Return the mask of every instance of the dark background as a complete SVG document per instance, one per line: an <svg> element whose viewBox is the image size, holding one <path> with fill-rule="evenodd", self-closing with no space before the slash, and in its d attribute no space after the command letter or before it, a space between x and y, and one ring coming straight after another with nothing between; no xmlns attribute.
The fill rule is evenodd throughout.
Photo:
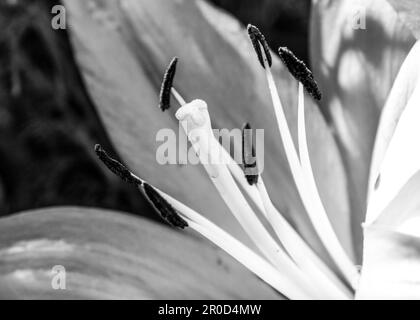
<svg viewBox="0 0 420 320"><path fill-rule="evenodd" d="M76 67L66 31L51 29L51 7L60 2L50 0L0 0L0 217L23 210L56 205L81 205L116 209L149 216L152 212L135 188L108 178L93 152L94 143L99 143L115 154L93 105L86 92ZM300 57L307 61L307 35L310 0L210 0L233 14L244 24L251 23L257 25L270 41L270 47L288 46Z"/></svg>

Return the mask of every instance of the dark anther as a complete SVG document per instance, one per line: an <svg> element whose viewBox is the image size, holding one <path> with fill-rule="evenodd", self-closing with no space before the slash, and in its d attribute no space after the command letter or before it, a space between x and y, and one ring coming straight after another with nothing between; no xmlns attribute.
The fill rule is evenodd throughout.
<svg viewBox="0 0 420 320"><path fill-rule="evenodd" d="M109 170L119 177L124 181L129 183L136 184L136 185L141 184L141 181L135 177L133 175L125 166L116 160L111 158L99 144L95 144L95 152L100 160L104 163Z"/></svg>
<svg viewBox="0 0 420 320"><path fill-rule="evenodd" d="M171 90L176 71L176 69L178 58L174 57L171 61L165 72L159 95L159 108L163 111L164 111L170 108Z"/></svg>
<svg viewBox="0 0 420 320"><path fill-rule="evenodd" d="M262 46L267 60L268 65L271 67L272 63L272 60L269 47L265 38L258 28L250 24L248 24L247 29L249 36L259 61L263 68L265 68L263 55L261 50L261 46Z"/></svg>
<svg viewBox="0 0 420 320"><path fill-rule="evenodd" d="M254 145L253 147L252 133L251 126L247 122L242 129L242 157L244 168L245 177L250 185L256 184L258 181L258 176L259 178Z"/></svg>
<svg viewBox="0 0 420 320"><path fill-rule="evenodd" d="M183 229L189 225L177 212L152 186L145 182L144 182L142 187L147 198L162 218L168 223L172 226Z"/></svg>
<svg viewBox="0 0 420 320"><path fill-rule="evenodd" d="M298 59L293 53L293 52L286 47L280 47L278 51L281 59L289 71L298 81L302 83L302 84L306 90L313 98L317 100L321 100L322 95L315 80L311 71L307 67L304 62Z"/></svg>

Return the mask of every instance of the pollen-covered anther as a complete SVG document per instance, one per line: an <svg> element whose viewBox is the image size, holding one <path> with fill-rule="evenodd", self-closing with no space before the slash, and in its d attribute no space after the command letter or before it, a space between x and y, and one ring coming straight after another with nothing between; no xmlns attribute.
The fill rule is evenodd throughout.
<svg viewBox="0 0 420 320"><path fill-rule="evenodd" d="M96 144L94 150L95 148L95 152L98 157L105 165L109 170L119 177L124 181L129 183L138 185L138 184L142 182L137 178L122 164L116 160L110 157L102 147L98 144Z"/></svg>
<svg viewBox="0 0 420 320"><path fill-rule="evenodd" d="M159 193L155 188L148 184L149 183L144 182L141 186L142 190L143 190L146 197L161 217L164 220L172 226L183 229L189 225L178 213Z"/></svg>
<svg viewBox="0 0 420 320"><path fill-rule="evenodd" d="M310 69L306 66L304 62L300 60L295 56L291 50L286 47L280 47L278 51L281 59L293 77L300 82L301 82L305 89L313 98L317 100L321 100L322 95Z"/></svg>
<svg viewBox="0 0 420 320"><path fill-rule="evenodd" d="M253 26L255 25L248 24L247 29L248 34L255 51L257 55L259 61L263 68L265 68L264 59L265 55L268 64L271 68L272 62L272 60L269 47L267 42L264 36L257 27ZM264 51L264 55L261 49L261 47L262 47Z"/></svg>
<svg viewBox="0 0 420 320"><path fill-rule="evenodd" d="M177 61L178 63L178 58L174 57L171 61L166 70L164 76L160 91L159 98L159 108L163 111L164 111L170 108L171 91L176 71Z"/></svg>
<svg viewBox="0 0 420 320"><path fill-rule="evenodd" d="M247 181L250 185L255 185L258 181L258 171L256 158L255 151L252 138L252 131L250 123L245 123L242 129L242 157L244 169L245 177Z"/></svg>

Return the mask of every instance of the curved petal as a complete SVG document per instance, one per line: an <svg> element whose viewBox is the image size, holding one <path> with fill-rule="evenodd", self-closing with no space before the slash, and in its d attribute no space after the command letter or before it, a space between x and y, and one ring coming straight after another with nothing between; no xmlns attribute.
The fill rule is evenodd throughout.
<svg viewBox="0 0 420 320"><path fill-rule="evenodd" d="M50 298L75 299L267 299L278 298L275 292L224 253L203 243L200 239L189 238L170 229L148 221L117 212L95 209L61 207L21 213L0 221L0 298L39 299ZM51 285L53 277L52 268L57 265L64 266L66 273L66 290L53 290Z"/></svg>
<svg viewBox="0 0 420 320"><path fill-rule="evenodd" d="M235 20L203 1L130 1L99 1L71 0L65 1L68 11L74 48L86 82L111 137L125 162L135 171L161 189L207 216L217 224L241 239L239 226L231 217L221 198L215 191L201 167L189 165L181 167L159 165L154 157L159 144L156 140L156 133L163 128L173 128L177 134L178 129L171 110L168 114L162 114L157 107L157 94L163 71L170 60L175 55L180 58L174 86L188 99L201 98L207 101L214 127L227 129L240 128L244 122L250 121L254 128L265 129L264 177L275 203L309 240L316 248L319 244L297 194L282 147L278 141L278 134L264 73L256 58L244 28ZM308 99L308 133L310 149L322 195L338 233L347 248L351 251L350 232L348 226L348 203L345 186L345 177L338 152L328 128L318 110ZM296 138L297 85L275 59L274 73Z"/></svg>
<svg viewBox="0 0 420 320"><path fill-rule="evenodd" d="M339 0L335 1L321 0L313 0L311 38L312 64L325 98L321 104L335 131L337 141L343 157L346 170L348 174L351 209L353 216L353 231L358 242L355 244L360 255L362 237L360 225L364 219L366 208L366 198L370 163L375 134L381 110L395 77L402 62L414 42L412 35L397 18L395 11L385 0Z"/></svg>
<svg viewBox="0 0 420 320"><path fill-rule="evenodd" d="M420 274L418 270L420 269L420 238L400 233L385 228L369 227L364 230L365 238L363 265L360 281L359 288L356 294L356 299L420 299Z"/></svg>
<svg viewBox="0 0 420 320"><path fill-rule="evenodd" d="M394 195L418 168L415 162L417 160L410 153L416 152L416 136L415 131L417 130L416 121L416 104L419 100L420 88L419 82L420 70L420 42L416 42L403 64L393 85L392 89L382 112L375 141L371 164L369 186L369 195L374 194L375 190L375 181L382 181L382 174L380 180L379 177L381 166L387 153L394 157L387 160L384 169L386 173L392 175L398 173L396 177L391 176L388 184L394 191ZM400 118L406 109L408 114L403 117L403 122L399 124ZM375 220L375 216L371 217L368 211L367 221ZM405 174L401 174L401 170L405 170ZM380 189L385 185L381 182ZM392 195L387 197L391 201ZM397 148L405 148L408 150L403 150ZM411 164L407 163L411 160Z"/></svg>
<svg viewBox="0 0 420 320"><path fill-rule="evenodd" d="M418 271L420 267L420 171L417 171L388 205L380 214L373 223L367 224L364 229L364 243L363 264L359 287L356 297L360 299L420 299L420 275Z"/></svg>
<svg viewBox="0 0 420 320"><path fill-rule="evenodd" d="M410 179L399 192L397 196L392 200L380 214L373 223L374 226L379 226L388 228L391 230L418 237L420 237L420 169Z"/></svg>
<svg viewBox="0 0 420 320"><path fill-rule="evenodd" d="M378 181L372 191L369 200L366 223L371 223L379 217L382 211L408 181L420 168L420 150L418 147L420 132L420 128L418 124L420 117L420 110L419 106L420 98L420 86L417 78L420 72L420 69L417 61L420 55L420 42L413 49L402 68L400 74L392 91L381 121L380 131L378 133L378 139L375 148L375 158L378 170Z"/></svg>

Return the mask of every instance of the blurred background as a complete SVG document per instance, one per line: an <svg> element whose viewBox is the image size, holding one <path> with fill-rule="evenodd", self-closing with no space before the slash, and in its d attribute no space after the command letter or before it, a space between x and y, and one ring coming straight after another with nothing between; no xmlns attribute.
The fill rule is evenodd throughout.
<svg viewBox="0 0 420 320"><path fill-rule="evenodd" d="M59 205L81 205L115 209L153 217L152 211L136 190L122 182L111 181L94 155L93 146L98 142L115 154L93 104L86 91L75 63L66 30L55 30L51 28L51 8L60 2L51 0L0 0L0 216L12 214L22 210ZM236 16L245 26L248 22L257 25L268 38L271 47L288 46L302 59L307 60L308 25L311 0L208 0Z"/></svg>

